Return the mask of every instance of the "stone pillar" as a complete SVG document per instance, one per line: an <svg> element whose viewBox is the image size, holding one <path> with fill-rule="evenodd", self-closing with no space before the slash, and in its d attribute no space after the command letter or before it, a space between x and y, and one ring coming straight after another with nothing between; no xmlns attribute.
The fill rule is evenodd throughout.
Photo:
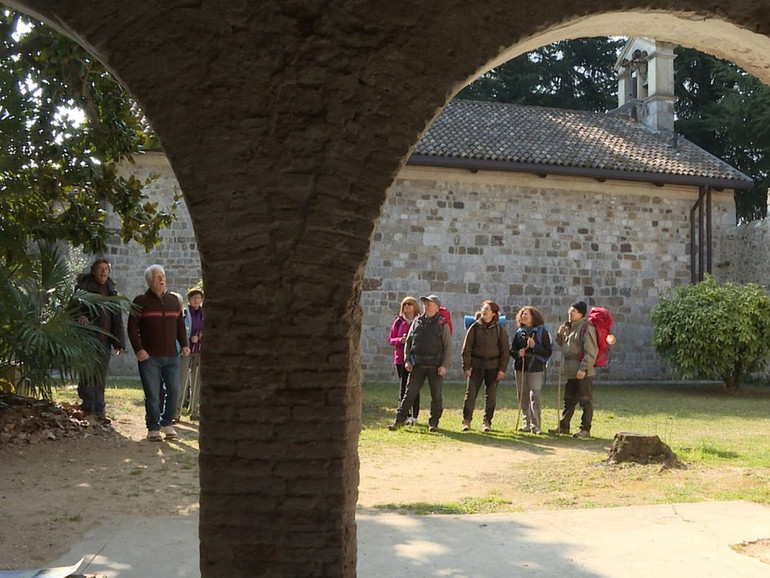
<svg viewBox="0 0 770 578"><path fill-rule="evenodd" d="M705 6L694 0L669 0L628 4L610 0L579 4L565 0L539 5L497 0L470 5L466 0L445 0L438 11L433 3L416 2L394 6L373 0L342 3L206 0L84 2L80 0L9 0L89 46L112 69L141 104L157 130L187 200L198 241L207 293L201 424L201 570L203 576L353 576L356 564L355 510L357 490L357 445L360 422L360 291L370 238L389 184L431 118L469 78L511 48L510 57L555 40L613 33L635 36L660 30L695 47L715 46L742 59L767 80L770 60L766 14L770 0ZM699 26L733 22L737 29L752 30L751 44L737 33L729 36ZM751 61L758 36L764 51ZM697 13L698 19L686 20L679 15Z"/></svg>

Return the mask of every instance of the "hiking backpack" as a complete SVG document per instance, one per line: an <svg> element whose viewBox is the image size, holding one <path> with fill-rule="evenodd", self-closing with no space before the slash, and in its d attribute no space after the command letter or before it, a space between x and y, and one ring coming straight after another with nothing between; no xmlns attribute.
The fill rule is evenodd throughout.
<svg viewBox="0 0 770 578"><path fill-rule="evenodd" d="M451 315L447 308L443 306L440 306L438 312L439 316L440 314L449 326L450 336L453 332L453 327Z"/></svg>
<svg viewBox="0 0 770 578"><path fill-rule="evenodd" d="M609 361L609 348L616 342L616 338L612 333L613 319L608 309L603 307L592 307L589 313L586 321L581 330L581 341L589 325L593 325L595 329L597 337L598 352L595 360L594 367L597 368L606 366ZM580 353L577 358L582 361L584 354Z"/></svg>
<svg viewBox="0 0 770 578"><path fill-rule="evenodd" d="M467 331L475 321L480 318L480 314L476 313L478 314L472 315L464 315L464 326ZM500 315L498 318L498 324L503 327L506 327L507 323L506 315Z"/></svg>

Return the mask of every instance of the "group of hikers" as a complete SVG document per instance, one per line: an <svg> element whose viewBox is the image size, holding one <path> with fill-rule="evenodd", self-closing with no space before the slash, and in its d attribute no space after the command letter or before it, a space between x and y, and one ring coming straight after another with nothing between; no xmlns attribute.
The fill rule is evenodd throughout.
<svg viewBox="0 0 770 578"><path fill-rule="evenodd" d="M178 437L172 423L178 420L183 402L188 402L192 419L198 418L198 370L203 314L202 310L203 292L198 286L188 290L186 307L180 295L167 291L165 273L161 265L152 265L144 271L148 290L134 299L134 308L129 316L128 335L136 355L145 398L147 440L154 441ZM461 431L470 431L478 394L484 385L484 411L481 430L486 433L492 431L498 386L505 376L512 357L522 425L517 431L542 435L541 395L546 365L552 353L551 340L541 312L530 304L521 308L515 316L517 327L510 339L498 304L492 300L484 300L474 318L470 318L462 346L461 363L466 382ZM390 331L389 341L394 350L394 362L400 382L398 407L395 420L387 427L392 430L417 423L420 411L420 392L427 378L431 395L429 431L436 432L443 412L442 384L452 360L452 319L436 294L419 297L404 297ZM580 427L573 437L590 438L593 412L592 381L600 352L596 327L587 320L588 304L578 300L569 307L567 320L556 331L556 343L562 351L562 373L566 381L559 425L550 434L570 434L570 423L577 405L583 409ZM97 372L80 383L78 389L82 409L90 418L107 423L104 394L108 364L112 348L119 354L125 349L123 322L119 312L83 308L78 320L81 324L96 326L103 351ZM118 294L110 277L111 265L106 259L96 259L89 273L78 279L78 289L107 296Z"/></svg>
<svg viewBox="0 0 770 578"><path fill-rule="evenodd" d="M484 300L466 331L462 347L461 363L466 382L461 431L470 431L477 397L483 384L485 390L482 432L491 432L498 386L505 376L512 357L522 424L518 431L541 435L541 393L546 365L552 353L552 343L542 313L534 306L524 306L515 314L517 327L511 339L501 317L499 304L492 300ZM387 429L396 430L406 425L417 425L420 411L420 392L427 378L431 395L429 431L436 432L443 412L442 386L444 377L452 361L451 331L452 327L451 317L436 294L418 298L405 297L390 330L389 343L394 349L394 362L400 382L399 401L395 419ZM558 426L547 433L569 435L571 420L578 404L582 409L580 428L572 437L589 439L593 416L592 385L599 348L596 328L587 320L588 306L584 301L577 301L568 308L568 320L559 326L555 340L562 353L562 374L566 380L562 409Z"/></svg>
<svg viewBox="0 0 770 578"><path fill-rule="evenodd" d="M133 300L133 308L128 319L128 336L136 356L145 399L145 418L149 442L179 437L173 425L179 420L184 403L188 405L191 419L198 419L199 403L199 366L203 318L203 290L199 287L191 287L187 292L187 305L183 303L181 295L167 290L165 272L162 266L157 264L147 267L144 276L148 289ZM121 312L100 307L90 308L83 306L78 313L78 322L95 330L101 346L95 371L81 379L78 385L81 408L89 421L106 424L111 423L105 412L105 386L110 357L113 349L118 356L125 348L125 333ZM118 294L110 277L111 265L107 259L99 258L92 264L89 273L79 276L76 286L79 290L111 297Z"/></svg>

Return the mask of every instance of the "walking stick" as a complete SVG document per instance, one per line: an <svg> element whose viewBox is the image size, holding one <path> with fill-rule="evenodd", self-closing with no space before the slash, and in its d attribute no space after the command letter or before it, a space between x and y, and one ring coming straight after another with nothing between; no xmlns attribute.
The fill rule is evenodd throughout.
<svg viewBox="0 0 770 578"><path fill-rule="evenodd" d="M560 416L561 394L562 366L563 366L563 356L559 361L558 379L557 386L557 400L556 405L557 429L560 429Z"/></svg>
<svg viewBox="0 0 770 578"><path fill-rule="evenodd" d="M522 363L521 380L517 380L517 391L518 409L516 422L515 429L517 435L519 430L519 425L522 412L522 402L524 381L525 377L526 359L526 354L522 359ZM518 372L517 375L518 378Z"/></svg>
<svg viewBox="0 0 770 578"><path fill-rule="evenodd" d="M522 360L522 373L521 371L522 378L519 380L519 372L515 372L516 377L517 397L517 404L518 408L516 422L514 430L514 435L518 435L518 432L521 415L521 388L522 386L521 381L523 380L523 370L524 366Z"/></svg>

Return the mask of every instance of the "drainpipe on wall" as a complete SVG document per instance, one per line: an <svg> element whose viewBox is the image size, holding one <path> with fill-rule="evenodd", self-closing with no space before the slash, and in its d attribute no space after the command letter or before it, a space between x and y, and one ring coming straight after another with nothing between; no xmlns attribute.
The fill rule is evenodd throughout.
<svg viewBox="0 0 770 578"><path fill-rule="evenodd" d="M712 274L712 190L710 186L700 186L698 199L690 210L690 227L691 283L703 281L706 273ZM697 212L697 222L698 226L696 231L696 210Z"/></svg>

